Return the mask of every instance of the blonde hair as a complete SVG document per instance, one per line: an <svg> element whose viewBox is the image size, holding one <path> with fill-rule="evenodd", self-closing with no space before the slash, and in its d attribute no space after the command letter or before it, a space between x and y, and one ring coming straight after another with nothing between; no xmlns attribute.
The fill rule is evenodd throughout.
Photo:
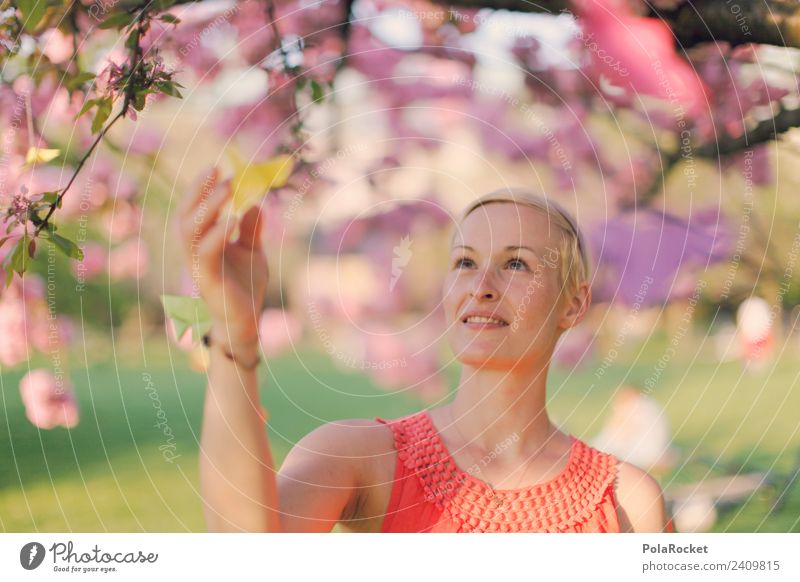
<svg viewBox="0 0 800 582"><path fill-rule="evenodd" d="M522 188L502 188L483 195L472 202L463 210L457 224L461 224L466 217L476 209L487 204L494 203L508 202L537 209L545 213L560 230L561 234L558 247L560 261L559 276L559 285L563 292L572 293L577 289L581 282L589 280L590 270L590 260L584 238L572 214L560 204L541 195Z"/></svg>

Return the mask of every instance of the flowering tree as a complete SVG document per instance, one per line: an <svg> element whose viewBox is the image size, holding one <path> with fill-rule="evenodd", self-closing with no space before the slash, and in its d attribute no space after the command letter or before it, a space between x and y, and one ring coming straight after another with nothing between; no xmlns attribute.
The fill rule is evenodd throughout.
<svg viewBox="0 0 800 582"><path fill-rule="evenodd" d="M248 144L249 157L231 152L237 203L231 212L241 213L272 189L284 203L299 194L309 200L333 185L322 168L341 145L333 122L323 137L309 130L308 119L316 111L340 111L348 105L339 95L355 74L392 137L356 169L368 178L375 201L389 188L384 171L405 167L418 151L439 152L457 129L477 135L484 152L521 167L546 166L540 184L549 194L599 209L587 223L598 268L594 283L597 300L635 303L643 279L654 278L646 302L651 305L692 294L681 282L687 268L703 269L730 259L739 227L736 214L749 200L726 188L688 208L667 195L670 183L693 202L701 169L712 168L720 178L736 173L746 185L767 185L777 139L800 123L800 104L794 70L800 38L792 24L799 9L791 2L772 0L760 3L669 0L559 0L531 3L524 0L460 0L447 4L417 0L357 0L208 2L109 0L27 0L0 3L0 121L3 129L0 189L4 226L0 246L6 289L0 297L4 337L17 338L0 348L0 364L15 365L26 360L42 331L21 333L42 326L43 293L25 282L45 243L73 261L72 273L79 283L106 271L113 281L141 277L147 268L147 245L141 237L142 185L119 167L119 153L153 157L168 136L141 136L121 145L110 138L113 125L137 122L137 112L183 95L187 83L197 88L214 83L232 62L261 74L265 88L259 98L226 106L214 116L219 136ZM391 265L392 250L414 221L434 219L438 229L449 224L433 196L404 206L381 229L370 229L381 216L356 220L343 231L325 234L322 252L335 252L344 242L361 251L372 249L377 264ZM382 316L407 309L411 291L395 282L411 246L407 243L394 257L392 294L370 307ZM765 271L753 256L741 256L737 264L757 266L761 277L781 278L781 262L748 212L754 239L768 259ZM408 368L427 374L435 372L435 354L429 354L426 365ZM490 73L499 67L511 82L497 83ZM420 343L420 336L392 340L406 346ZM395 370L392 382L414 381ZM224 50L214 44L220 38L233 39ZM434 308L420 300L419 310Z"/></svg>

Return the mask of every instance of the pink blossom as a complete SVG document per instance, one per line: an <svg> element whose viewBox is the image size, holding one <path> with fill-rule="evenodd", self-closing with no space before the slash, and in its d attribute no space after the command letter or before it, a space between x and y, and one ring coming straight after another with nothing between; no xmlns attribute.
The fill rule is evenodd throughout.
<svg viewBox="0 0 800 582"><path fill-rule="evenodd" d="M128 153L143 155L149 155L158 152L164 139L161 133L152 129L142 128L137 125L134 129L127 146Z"/></svg>
<svg viewBox="0 0 800 582"><path fill-rule="evenodd" d="M56 377L51 373L43 369L35 369L24 376L20 382L20 391L28 419L37 427L45 429L51 429L57 426L72 428L78 424L79 414L77 403L71 384L60 376Z"/></svg>
<svg viewBox="0 0 800 582"><path fill-rule="evenodd" d="M129 278L134 279L139 279L147 272L149 261L147 248L141 239L133 239L124 243L111 251L110 260L110 274L112 279L116 281Z"/></svg>
<svg viewBox="0 0 800 582"><path fill-rule="evenodd" d="M84 258L80 261L71 261L70 265L74 278L81 280L88 280L93 278L105 270L108 262L108 256L104 246L100 244L91 242L87 242L82 247Z"/></svg>
<svg viewBox="0 0 800 582"><path fill-rule="evenodd" d="M0 363L6 366L14 366L29 359L29 346L25 334L25 320L24 307L21 301L5 299L9 293L5 292L0 300L0 335L3 339L0 343Z"/></svg>
<svg viewBox="0 0 800 582"><path fill-rule="evenodd" d="M276 356L294 349L302 334L302 324L294 314L281 309L266 309L261 316L259 327L261 348L267 357Z"/></svg>
<svg viewBox="0 0 800 582"><path fill-rule="evenodd" d="M0 291L0 361L1 365L14 366L29 359L32 348L46 349L46 340L48 331L47 308L44 298L44 284L39 276L29 272L24 279L14 278L9 287Z"/></svg>
<svg viewBox="0 0 800 582"><path fill-rule="evenodd" d="M675 52L673 35L667 24L655 18L635 16L625 0L572 0L583 26L583 38L593 63L591 72L595 78L596 83L600 83L600 77L604 76L613 86L632 91L631 100L638 93L661 98L668 101L674 99L683 104L691 115L700 116L706 102L706 92L703 83L688 63Z"/></svg>
<svg viewBox="0 0 800 582"><path fill-rule="evenodd" d="M50 61L54 63L63 63L71 58L72 54L72 38L65 35L57 28L53 28L43 32L40 37L40 42L43 46L43 51Z"/></svg>
<svg viewBox="0 0 800 582"><path fill-rule="evenodd" d="M141 227L142 213L141 209L132 203L125 200L118 200L114 206L102 215L100 222L111 242L120 242L128 239L138 233Z"/></svg>

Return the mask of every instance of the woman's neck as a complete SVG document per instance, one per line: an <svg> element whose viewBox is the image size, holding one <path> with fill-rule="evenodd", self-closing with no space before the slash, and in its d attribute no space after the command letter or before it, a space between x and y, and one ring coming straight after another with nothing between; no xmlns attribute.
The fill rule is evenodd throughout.
<svg viewBox="0 0 800 582"><path fill-rule="evenodd" d="M441 407L444 418L440 420L446 425L455 425L456 432L473 448L487 452L492 450L500 443L504 443L509 453L523 455L539 450L551 440L557 430L550 421L546 409L546 382L549 365L537 370L514 371L476 368L464 366L456 395L450 403Z"/></svg>

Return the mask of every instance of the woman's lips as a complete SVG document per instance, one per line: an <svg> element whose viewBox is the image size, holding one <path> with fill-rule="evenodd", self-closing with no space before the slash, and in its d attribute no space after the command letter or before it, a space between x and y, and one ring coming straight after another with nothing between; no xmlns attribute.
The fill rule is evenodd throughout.
<svg viewBox="0 0 800 582"><path fill-rule="evenodd" d="M508 327L507 324L494 323L486 322L465 322L464 324L467 328L476 330L493 329L498 329Z"/></svg>

